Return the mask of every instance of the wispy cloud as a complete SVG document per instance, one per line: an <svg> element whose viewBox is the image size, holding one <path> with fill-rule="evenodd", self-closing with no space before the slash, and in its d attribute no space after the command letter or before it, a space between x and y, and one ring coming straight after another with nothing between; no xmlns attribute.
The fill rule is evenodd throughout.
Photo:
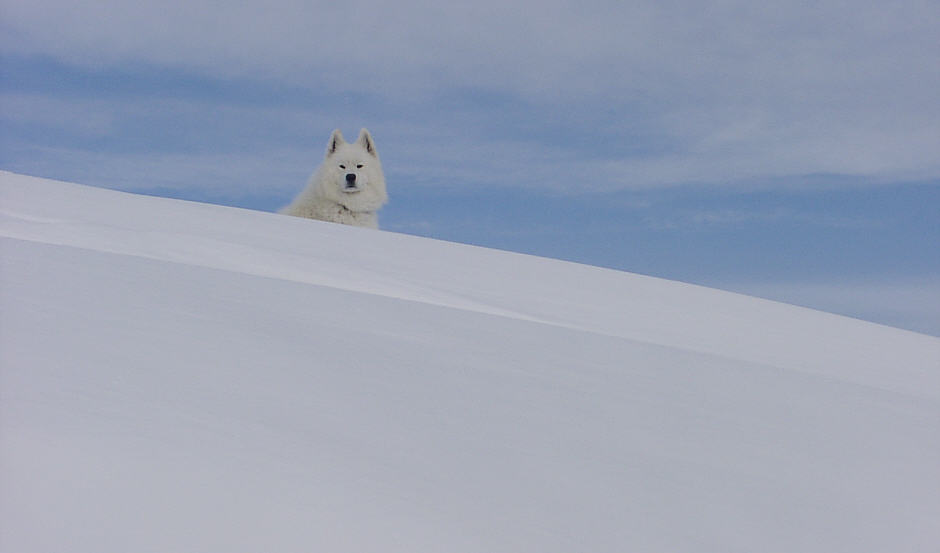
<svg viewBox="0 0 940 553"><path fill-rule="evenodd" d="M1 48L12 56L46 56L91 72L111 67L148 66L172 79L191 74L237 86L244 81L267 91L267 98L246 108L212 107L212 126L193 129L187 140L222 141L252 144L244 129L272 132L275 124L295 134L305 124L319 148L320 134L342 124L375 126L404 145L391 149L409 183L482 181L496 185L602 189L778 180L795 175L820 174L853 175L870 181L925 180L940 178L935 146L940 140L940 106L932 96L940 86L940 59L934 54L940 7L929 1L848 6L835 0L800 5L744 2L504 2L446 3L424 1L315 3L279 0L263 4L190 0L132 3L111 0L87 3L51 1L5 3ZM150 114L156 127L170 126L187 107L131 106ZM285 86L308 92L310 102L277 110ZM84 122L87 132L108 128L118 133L132 134L106 115ZM58 105L63 121L76 119L77 105ZM205 105L195 105L190 120L209 121Z"/></svg>
<svg viewBox="0 0 940 553"><path fill-rule="evenodd" d="M669 230L722 227L741 228L745 225L778 225L782 224L801 225L817 228L854 229L874 229L883 226L884 222L870 216L866 217L821 211L799 211L791 208L778 207L770 209L763 208L743 209L731 208L709 209L677 209L665 214L659 211L656 216L648 216L643 219L649 228L657 230Z"/></svg>

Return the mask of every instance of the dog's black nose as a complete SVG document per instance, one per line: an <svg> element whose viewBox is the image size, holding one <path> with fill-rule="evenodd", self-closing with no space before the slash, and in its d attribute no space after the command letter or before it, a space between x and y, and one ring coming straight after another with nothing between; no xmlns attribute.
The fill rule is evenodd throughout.
<svg viewBox="0 0 940 553"><path fill-rule="evenodd" d="M345 177L346 181L349 183L354 183L356 179L356 174L352 173L347 173Z"/></svg>

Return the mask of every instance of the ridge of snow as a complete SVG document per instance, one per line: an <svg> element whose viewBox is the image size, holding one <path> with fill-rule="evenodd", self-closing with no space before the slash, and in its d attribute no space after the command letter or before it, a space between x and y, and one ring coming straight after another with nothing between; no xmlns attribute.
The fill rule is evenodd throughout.
<svg viewBox="0 0 940 553"><path fill-rule="evenodd" d="M357 551L621 552L626 551L924 551L940 542L940 339L814 311L676 282L541 258L258 212L134 195L0 171L0 551Z"/></svg>
<svg viewBox="0 0 940 553"><path fill-rule="evenodd" d="M233 208L143 196L0 172L4 187L0 212L0 232L7 237L137 256L385 296L532 321L814 373L866 385L940 398L940 339L799 307L676 282L561 261L386 232L378 232ZM883 367L892 365L903 374L886 375ZM57 204L43 201L52 193L62 198ZM147 218L136 214L145 205L150 212ZM897 350L912 352L899 361Z"/></svg>

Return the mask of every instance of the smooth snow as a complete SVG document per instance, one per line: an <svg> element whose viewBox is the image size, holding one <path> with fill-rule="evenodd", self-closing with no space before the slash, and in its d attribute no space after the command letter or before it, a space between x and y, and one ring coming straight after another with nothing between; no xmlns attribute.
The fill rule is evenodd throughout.
<svg viewBox="0 0 940 553"><path fill-rule="evenodd" d="M258 212L134 195L2 172L0 176L0 253L0 551L449 551L925 551L940 542L940 339L796 307L664 280L547 259Z"/></svg>

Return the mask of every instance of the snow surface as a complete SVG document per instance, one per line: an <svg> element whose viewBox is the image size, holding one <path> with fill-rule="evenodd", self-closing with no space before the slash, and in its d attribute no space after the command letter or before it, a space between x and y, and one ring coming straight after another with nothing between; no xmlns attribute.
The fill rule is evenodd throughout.
<svg viewBox="0 0 940 553"><path fill-rule="evenodd" d="M778 303L642 276L541 258L252 211L135 195L1 172L0 177L0 549L4 552L302 552L935 551L940 538L940 339Z"/></svg>

